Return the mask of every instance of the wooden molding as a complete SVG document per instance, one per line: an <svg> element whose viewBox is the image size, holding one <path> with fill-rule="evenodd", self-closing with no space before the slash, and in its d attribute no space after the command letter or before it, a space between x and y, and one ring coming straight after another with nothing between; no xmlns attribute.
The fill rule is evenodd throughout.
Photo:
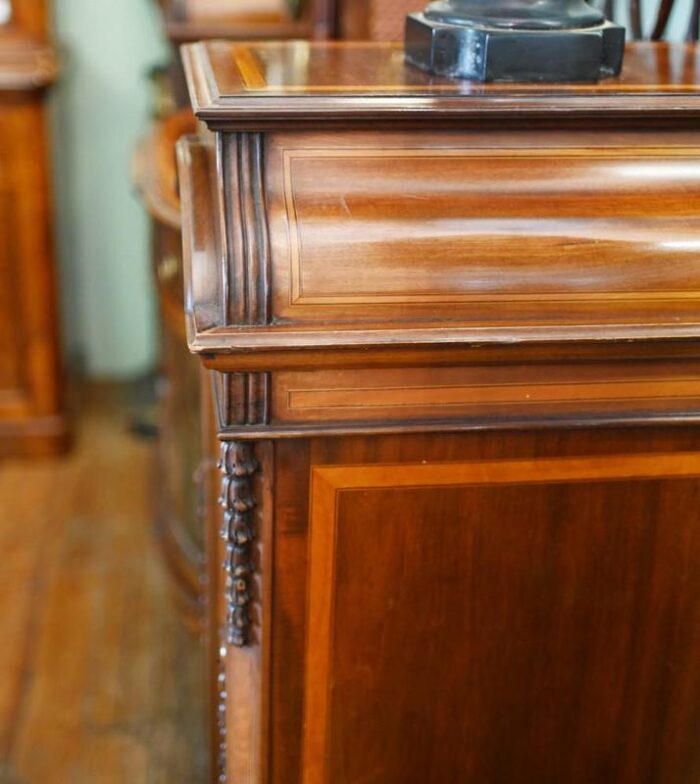
<svg viewBox="0 0 700 784"><path fill-rule="evenodd" d="M228 325L263 325L268 323L270 316L270 254L267 215L265 205L262 138L260 134L239 134L232 143L218 146L217 152L222 172L222 196L225 218L226 253L228 266L228 296L225 305Z"/></svg>
<svg viewBox="0 0 700 784"><path fill-rule="evenodd" d="M686 119L700 114L700 93L696 83L698 52L693 46L638 42L625 53L625 78L606 80L594 85L569 85L563 86L490 84L464 89L461 82L438 78L403 66L403 44L327 43L320 45L298 42L249 44L252 60L262 63L251 85L237 67L231 50L242 45L216 41L183 46L183 59L195 113L215 131L265 130L284 127L293 119L295 128L317 128L331 121L354 127L373 127L379 122L419 125L438 121L442 126L460 124L474 120L555 117L559 120L620 117L634 115L640 120L663 113Z"/></svg>
<svg viewBox="0 0 700 784"><path fill-rule="evenodd" d="M220 502L224 510L224 523L221 534L226 546L225 568L226 574L227 627L226 636L227 643L240 647L247 643L251 621L249 607L252 600L252 572L251 549L255 534L253 523L253 509L257 505L252 490L252 477L260 467L255 458L252 445L244 442L224 442L221 448L220 468L223 476Z"/></svg>

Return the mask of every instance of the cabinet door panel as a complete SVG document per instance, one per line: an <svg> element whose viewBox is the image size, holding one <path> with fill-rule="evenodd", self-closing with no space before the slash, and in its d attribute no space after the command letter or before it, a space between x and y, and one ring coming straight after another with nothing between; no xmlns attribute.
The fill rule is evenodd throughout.
<svg viewBox="0 0 700 784"><path fill-rule="evenodd" d="M302 781L306 784L497 782L694 782L700 777L698 639L700 624L700 514L700 480L700 456L693 454L643 455L433 464L315 467L312 479Z"/></svg>

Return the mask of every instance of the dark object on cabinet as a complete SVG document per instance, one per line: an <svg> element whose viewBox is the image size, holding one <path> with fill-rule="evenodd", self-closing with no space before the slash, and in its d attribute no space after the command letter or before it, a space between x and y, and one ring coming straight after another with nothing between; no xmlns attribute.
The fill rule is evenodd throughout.
<svg viewBox="0 0 700 784"><path fill-rule="evenodd" d="M68 445L68 431L63 405L53 241L45 90L57 77L58 65L56 53L49 42L48 11L43 2L15 0L0 4L0 272L0 456L16 455L37 456L62 452Z"/></svg>
<svg viewBox="0 0 700 784"><path fill-rule="evenodd" d="M400 46L338 46L287 44L232 45L220 42L185 49L194 110L216 135L179 143L189 343L213 377L220 453L220 507L211 503L209 569L212 689L220 694L211 716L221 732L220 780L251 784L531 783L688 784L700 776L697 724L700 701L700 348L700 134L700 54L694 46L640 44L629 47L622 77L590 86L470 86L404 68Z"/></svg>
<svg viewBox="0 0 700 784"><path fill-rule="evenodd" d="M625 31L622 26L605 19L604 13L581 0L437 0L427 5L423 12L408 15L406 20L405 53L406 61L431 73L480 81L534 82L589 82L620 73L624 49Z"/></svg>

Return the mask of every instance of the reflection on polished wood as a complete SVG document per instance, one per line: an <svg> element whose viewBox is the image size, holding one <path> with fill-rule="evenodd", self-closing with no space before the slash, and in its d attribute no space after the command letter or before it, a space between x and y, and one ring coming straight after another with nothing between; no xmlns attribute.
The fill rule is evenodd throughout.
<svg viewBox="0 0 700 784"><path fill-rule="evenodd" d="M0 571L0 769L0 781L53 784L194 784L206 779L202 684L203 655L198 640L184 630L170 595L168 581L152 536L150 499L153 456L152 447L129 434L123 390L97 386L82 403L75 448L69 457L31 462L0 462L0 549L3 555Z"/></svg>
<svg viewBox="0 0 700 784"><path fill-rule="evenodd" d="M622 79L589 86L480 86L434 81L404 66L400 49L390 45L214 44L189 47L186 56L195 110L214 132L179 142L188 340L210 372L220 448L219 469L206 472L221 501L208 507L211 721L219 736L218 773L237 784L592 784L690 784L700 777L697 731L700 700L700 453L700 265L700 166L698 52L694 47L645 44L630 48Z"/></svg>
<svg viewBox="0 0 700 784"><path fill-rule="evenodd" d="M438 122L442 125L468 119L523 116L600 117L664 111L680 116L700 113L700 52L691 44L640 43L629 46L621 76L594 84L484 84L435 77L405 64L401 44L324 44L303 42L246 44L211 41L186 47L184 56L192 90L192 101L197 114L217 128L262 128L282 117L296 116L296 125L309 126L322 118L354 125L373 125L385 117L396 123ZM202 63L209 61L217 77L212 81ZM679 94L684 96L682 105L677 104Z"/></svg>

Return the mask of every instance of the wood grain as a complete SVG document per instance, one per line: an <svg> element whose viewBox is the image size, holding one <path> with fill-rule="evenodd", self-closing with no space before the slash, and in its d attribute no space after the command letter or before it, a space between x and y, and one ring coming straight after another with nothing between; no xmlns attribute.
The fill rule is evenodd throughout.
<svg viewBox="0 0 700 784"><path fill-rule="evenodd" d="M376 128L379 122L414 127L429 125L466 127L475 121L495 123L521 121L526 117L574 126L595 120L621 121L633 114L636 124L662 114L686 121L700 112L700 57L696 46L639 42L627 48L621 77L590 84L555 85L531 84L473 84L436 77L404 64L402 44L274 42L247 44L212 41L185 46L182 53L195 114L217 131L259 131L285 127L293 117L295 128L308 130L321 128L328 123L350 127ZM236 67L235 50L247 46L257 65L253 82Z"/></svg>
<svg viewBox="0 0 700 784"><path fill-rule="evenodd" d="M680 516L680 510L698 503L700 469L700 455L694 453L502 462L315 467L312 472L303 784L333 782L590 781L605 771L606 781L690 781L700 765L691 725L700 686L692 652L700 613L698 571L692 566L700 547L698 515ZM676 509L676 526L666 526L659 516Z"/></svg>
<svg viewBox="0 0 700 784"><path fill-rule="evenodd" d="M84 401L75 450L70 457L26 463L0 463L0 544L4 556L0 572L0 666L4 675L0 682L0 780L84 784L180 782L186 784L205 780L203 703L204 652L181 624L151 531L150 487L153 475L152 447L129 436L122 393L99 387Z"/></svg>
<svg viewBox="0 0 700 784"><path fill-rule="evenodd" d="M698 179L699 49L647 44L630 47L623 76L594 85L478 85L434 79L405 67L400 49L393 45L213 42L184 50L194 109L213 132L179 143L188 341L210 372L216 418L211 437L266 458L247 481L256 506L250 572L234 592L220 564L237 557L230 538L209 542L211 684L218 696L219 768L230 780L262 784L534 784L551 783L690 784L700 776L698 745L700 580L698 408ZM221 645L231 603L246 609L245 638ZM209 509L209 540L222 523L220 510ZM240 504L239 523L253 523L248 502Z"/></svg>
<svg viewBox="0 0 700 784"><path fill-rule="evenodd" d="M693 451L696 428L457 434L280 441L276 447L273 702L272 782L327 781L450 781L588 781L598 758L612 781L636 782L640 763L650 782L680 781L696 766L691 724L683 728L686 707L675 701L674 718L650 702L638 729L641 746L616 757L617 740L596 749L582 742L576 756L555 749L571 748L573 733L590 731L591 743L608 743L596 734L596 716L605 715L607 737L627 738L624 715L646 691L651 702L668 673L662 668L644 674L634 662L645 655L639 648L627 649L626 659L609 658L604 652L641 631L646 622L643 609L612 624L602 607L616 613L633 593L643 604L661 584L646 584L639 557L657 542L669 559L688 559L683 567L661 566L667 588L678 593L671 603L679 612L694 612L684 579L697 579L687 547L697 547L697 515L681 516L680 507L694 509L698 486L698 457ZM565 664L549 651L563 679L556 689L544 679L530 692L528 675L508 677L498 663L546 650L548 624L512 627L489 620L488 606L513 614L511 623L525 623L522 613L539 613L579 579L591 585L600 560L611 566L600 579L620 591L584 622L598 627L595 665L563 642L558 654L575 657ZM518 707L498 712L509 696L539 702L542 723L537 741L524 725L498 736L498 728L518 721ZM481 641L502 633L487 656L494 681L473 680L460 663L470 650L478 661ZM490 595L470 643L457 634L461 602L480 601L482 589ZM622 713L608 714L607 678L633 681ZM585 669L590 677L589 709L582 715L568 704ZM303 726L312 750L329 740L325 762L316 754L310 772L301 757ZM681 637L669 643L686 668L678 683L692 683L694 669ZM468 747L472 736L480 766L467 777L459 751ZM464 711L449 703L452 694L458 703L471 682L480 705ZM548 754L509 769L512 754L529 754L546 741ZM458 736L472 718L484 729L491 715L493 734L489 742L477 727ZM677 502L676 525L651 531ZM570 532L568 556L558 549L560 525ZM667 640L648 629L649 656ZM443 702L430 696L449 680L443 699L452 706L440 719ZM311 493L299 493L299 476L314 476ZM571 606L559 605L562 630L572 621ZM325 728L315 698L330 700ZM655 774L646 761L656 754L665 759ZM624 572L637 588L615 583L615 574ZM465 540L481 525L477 550ZM399 754L413 728L422 732ZM656 721L679 722L666 733ZM329 606L335 607L331 626L324 625ZM547 730L544 726L560 707L563 712ZM577 624L589 611L580 603ZM657 471L680 475L661 480ZM461 479L474 484L460 490ZM331 667L325 679L323 661Z"/></svg>

